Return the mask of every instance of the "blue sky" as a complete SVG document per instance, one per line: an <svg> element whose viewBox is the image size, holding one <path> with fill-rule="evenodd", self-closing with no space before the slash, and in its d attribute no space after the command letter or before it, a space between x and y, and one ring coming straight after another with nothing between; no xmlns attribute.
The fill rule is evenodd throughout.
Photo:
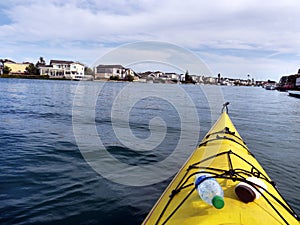
<svg viewBox="0 0 300 225"><path fill-rule="evenodd" d="M130 1L78 0L41 0L9 0L0 2L0 58L8 58L18 62L27 61L36 62L40 56L44 57L48 63L50 59L59 59L79 61L91 66L98 59L112 50L122 45L140 41L160 41L174 44L193 52L208 65L214 75L221 73L222 76L246 78L248 73L255 79L271 79L278 80L282 75L296 73L300 67L300 20L299 16L300 5L298 0L261 1L257 0L225 0L221 1L213 0L208 1L200 0L167 0L163 1L153 0Z"/></svg>

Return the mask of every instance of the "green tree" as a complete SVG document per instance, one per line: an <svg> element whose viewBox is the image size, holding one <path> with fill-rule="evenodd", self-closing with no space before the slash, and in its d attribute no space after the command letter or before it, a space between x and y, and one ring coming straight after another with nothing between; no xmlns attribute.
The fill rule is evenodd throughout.
<svg viewBox="0 0 300 225"><path fill-rule="evenodd" d="M41 66L45 66L46 64L46 63L43 57L40 57L38 62L37 62L35 66L37 67Z"/></svg>
<svg viewBox="0 0 300 225"><path fill-rule="evenodd" d="M190 77L188 70L187 70L185 74L185 82L183 82L187 84L190 83L195 84L196 83L193 79L191 75Z"/></svg>
<svg viewBox="0 0 300 225"><path fill-rule="evenodd" d="M3 69L3 74L9 74L10 73L12 69L10 67L6 66L4 66Z"/></svg>
<svg viewBox="0 0 300 225"><path fill-rule="evenodd" d="M94 73L93 69L89 68L90 67L86 67L84 68L85 74L86 75L94 75Z"/></svg>
<svg viewBox="0 0 300 225"><path fill-rule="evenodd" d="M40 75L39 69L32 63L30 63L29 66L26 67L26 72L30 75Z"/></svg>
<svg viewBox="0 0 300 225"><path fill-rule="evenodd" d="M185 74L185 81L188 81L190 78L188 70L187 70Z"/></svg>
<svg viewBox="0 0 300 225"><path fill-rule="evenodd" d="M127 75L124 77L124 81L127 81L132 82L134 79L135 78L131 75Z"/></svg>
<svg viewBox="0 0 300 225"><path fill-rule="evenodd" d="M114 80L119 81L120 80L120 76L118 75L116 76L110 76L110 80Z"/></svg>

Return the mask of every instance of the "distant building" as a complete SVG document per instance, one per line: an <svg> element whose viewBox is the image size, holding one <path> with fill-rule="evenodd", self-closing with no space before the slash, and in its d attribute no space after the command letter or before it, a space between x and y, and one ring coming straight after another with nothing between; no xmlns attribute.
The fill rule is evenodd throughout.
<svg viewBox="0 0 300 225"><path fill-rule="evenodd" d="M139 77L133 70L129 68L125 68L125 71L123 75L125 76L121 78L125 78L126 76L130 76L134 77L134 80L138 80L139 78Z"/></svg>
<svg viewBox="0 0 300 225"><path fill-rule="evenodd" d="M84 70L84 64L77 62L61 60L50 60L50 64L49 65L41 66L39 68L41 76L42 75L49 75L50 78L63 78L70 79L81 80L83 79L85 75Z"/></svg>
<svg viewBox="0 0 300 225"><path fill-rule="evenodd" d="M281 77L279 82L277 86L277 90L281 91L296 90L300 90L300 78L299 69L297 74L295 74L284 76Z"/></svg>
<svg viewBox="0 0 300 225"><path fill-rule="evenodd" d="M27 73L26 69L30 64L29 62L19 63L17 63L13 61L9 60L8 60L3 63L5 68L6 66L10 68L11 70L9 74L12 75L23 75Z"/></svg>
<svg viewBox="0 0 300 225"><path fill-rule="evenodd" d="M119 77L120 79L123 78L124 74L126 69L121 65L98 65L95 69L95 78L96 80L103 79L108 79L113 76L114 77L120 76Z"/></svg>
<svg viewBox="0 0 300 225"><path fill-rule="evenodd" d="M209 84L216 84L218 79L219 78L211 77L204 77L203 79L204 83Z"/></svg>
<svg viewBox="0 0 300 225"><path fill-rule="evenodd" d="M171 84L178 83L181 79L181 75L177 73L173 72L169 72L153 71L145 71L147 72L143 72L139 73L140 79L141 82L154 83L167 83Z"/></svg>
<svg viewBox="0 0 300 225"><path fill-rule="evenodd" d="M153 75L157 78L163 77L165 73L160 71L156 71L152 73L154 74Z"/></svg>
<svg viewBox="0 0 300 225"><path fill-rule="evenodd" d="M127 79L125 78L129 76L135 77L134 78L134 80L138 80L139 78L139 77L132 69L123 67L122 65L105 65L101 64L96 67L95 68L95 79L98 80L104 79L106 80L111 78L112 77L117 77L121 80Z"/></svg>
<svg viewBox="0 0 300 225"><path fill-rule="evenodd" d="M164 75L167 79L177 81L179 80L180 75L176 73L172 73L168 72L169 73L165 73L165 75Z"/></svg>
<svg viewBox="0 0 300 225"><path fill-rule="evenodd" d="M204 76L196 75L189 75L191 76L193 81L197 83L203 83L204 81Z"/></svg>

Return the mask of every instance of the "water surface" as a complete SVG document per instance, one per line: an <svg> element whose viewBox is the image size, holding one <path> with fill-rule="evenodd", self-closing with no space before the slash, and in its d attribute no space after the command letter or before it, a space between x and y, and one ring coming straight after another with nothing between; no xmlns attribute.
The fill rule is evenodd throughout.
<svg viewBox="0 0 300 225"><path fill-rule="evenodd" d="M78 83L66 81L7 79L0 79L0 154L1 158L0 169L0 224L7 224L140 224L172 178L144 187L127 186L113 182L96 173L85 161L76 143L72 125L72 106ZM298 148L300 144L300 99L293 98L284 93L252 87L227 87L183 85L181 87L189 94L195 105L200 121L199 141L211 127L215 112L212 113L204 93L218 93L216 89L221 88L225 100L230 102L229 113L235 125L250 149L268 173L277 183L280 191L297 212L300 213L300 187L297 177L300 173ZM180 123L182 119L174 105L156 96L140 99L131 110L129 122L132 133L139 138L148 138L151 134L149 122L152 118L161 117L167 127L167 132L163 141L154 152L141 153L128 148L118 140L111 123L111 109L115 99L127 85L126 83L106 83L96 102L95 123L107 150L118 160L129 165L154 164L168 157L176 147L182 131ZM149 84L134 84L135 90L130 94L138 95L145 89L145 85L168 92L169 85ZM98 82L87 82L83 84L88 88L97 88ZM185 138L191 143L190 136L186 134ZM197 132L191 123L191 132ZM186 148L192 148L192 144Z"/></svg>

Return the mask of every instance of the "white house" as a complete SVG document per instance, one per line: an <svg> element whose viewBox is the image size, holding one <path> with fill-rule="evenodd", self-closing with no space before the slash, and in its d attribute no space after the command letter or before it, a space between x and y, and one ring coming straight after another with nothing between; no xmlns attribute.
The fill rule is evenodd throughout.
<svg viewBox="0 0 300 225"><path fill-rule="evenodd" d="M52 78L64 78L78 80L82 80L84 77L84 64L83 64L79 62L68 61L60 60L50 60L50 65L42 66L39 67L41 76L42 75L49 75L51 79Z"/></svg>
<svg viewBox="0 0 300 225"><path fill-rule="evenodd" d="M175 80L179 80L180 75L176 73L171 73L173 72L169 73L165 73L165 75L168 79Z"/></svg>

